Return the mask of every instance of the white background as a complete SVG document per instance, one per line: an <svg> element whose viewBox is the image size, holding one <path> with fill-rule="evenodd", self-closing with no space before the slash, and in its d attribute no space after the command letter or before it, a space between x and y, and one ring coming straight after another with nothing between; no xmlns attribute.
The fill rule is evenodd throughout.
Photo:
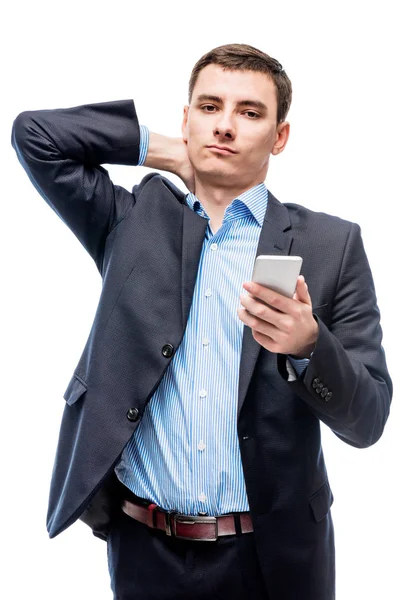
<svg viewBox="0 0 400 600"><path fill-rule="evenodd" d="M45 527L49 483L64 401L62 395L83 349L97 305L102 282L95 266L78 241L39 196L21 167L10 144L12 120L23 110L59 108L94 102L134 98L140 122L159 133L178 136L191 68L198 58L213 47L227 43L250 43L280 60L293 84L293 102L288 118L292 126L288 145L282 154L271 159L266 185L282 202L295 202L360 223L374 277L384 332L384 346L395 386L398 382L398 252L395 245L398 234L399 46L395 2L251 2L141 3L140 10L132 2L81 2L18 2L3 11L1 43L2 79L1 107L2 225L2 334L1 460L2 570L0 596L9 600L26 598L111 600L104 542L93 537L88 527L79 522L55 539L49 541ZM335 499L332 509L336 536L338 600L395 600L400 598L399 575L399 440L399 410L395 395L384 436L373 448L358 450L345 444L323 425L323 441L329 476ZM147 173L148 169L106 165L114 182L130 189Z"/></svg>

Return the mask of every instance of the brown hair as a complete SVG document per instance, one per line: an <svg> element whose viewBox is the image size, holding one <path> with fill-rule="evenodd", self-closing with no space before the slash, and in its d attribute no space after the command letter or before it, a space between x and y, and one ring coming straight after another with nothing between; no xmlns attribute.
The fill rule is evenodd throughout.
<svg viewBox="0 0 400 600"><path fill-rule="evenodd" d="M266 73L274 83L276 91L277 103L277 123L284 121L286 117L290 107L292 99L292 89L291 82L281 64L275 59L254 47L246 44L229 44L217 47L208 52L199 59L192 70L189 83L189 105L191 101L193 90L201 70L210 64L214 64L222 66L226 70L247 70Z"/></svg>

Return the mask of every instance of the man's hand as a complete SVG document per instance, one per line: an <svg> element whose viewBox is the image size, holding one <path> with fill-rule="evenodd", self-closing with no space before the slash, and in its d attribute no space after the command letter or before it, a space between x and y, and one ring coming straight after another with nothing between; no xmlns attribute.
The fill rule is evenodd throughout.
<svg viewBox="0 0 400 600"><path fill-rule="evenodd" d="M193 168L188 155L187 146L183 139L165 136L151 132L149 134L149 146L144 166L167 171L176 174L185 184L189 191L195 193L195 184Z"/></svg>
<svg viewBox="0 0 400 600"><path fill-rule="evenodd" d="M250 293L240 295L241 302L244 308L240 307L238 311L239 318L252 329L254 339L263 347L271 352L291 355L297 358L309 358L314 349L318 334L318 324L312 314L312 303L304 277L300 276L297 282L296 291L293 298L288 298L261 285L254 283L244 283L243 287Z"/></svg>
<svg viewBox="0 0 400 600"><path fill-rule="evenodd" d="M178 141L177 146L177 167L175 173L185 184L189 191L195 193L195 183L194 172L193 167L189 159L188 151L186 142L181 138L177 138Z"/></svg>

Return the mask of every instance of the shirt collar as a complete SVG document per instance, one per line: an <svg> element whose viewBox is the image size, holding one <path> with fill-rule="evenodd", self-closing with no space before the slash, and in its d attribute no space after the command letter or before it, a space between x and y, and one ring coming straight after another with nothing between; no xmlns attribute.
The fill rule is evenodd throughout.
<svg viewBox="0 0 400 600"><path fill-rule="evenodd" d="M244 216L244 213L251 213L261 227L263 223L268 201L268 191L264 183L260 183L236 197L226 209L225 212L224 220L236 219ZM196 196L191 192L186 195L186 202L189 207L202 217L209 218L204 207Z"/></svg>

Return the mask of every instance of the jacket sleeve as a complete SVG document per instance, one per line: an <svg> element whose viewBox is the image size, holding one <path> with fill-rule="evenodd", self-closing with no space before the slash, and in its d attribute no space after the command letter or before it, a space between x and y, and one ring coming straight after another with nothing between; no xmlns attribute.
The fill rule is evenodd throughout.
<svg viewBox="0 0 400 600"><path fill-rule="evenodd" d="M319 334L315 349L307 367L298 380L287 383L309 406L319 419L329 426L338 437L350 445L361 448L372 446L381 436L389 414L392 395L392 383L387 368L382 342L382 332L373 279L363 245L359 226L352 223L345 248L332 309L332 321L329 329L316 314L319 325ZM286 357L278 354L278 368L284 378Z"/></svg>
<svg viewBox="0 0 400 600"><path fill-rule="evenodd" d="M137 165L139 161L140 130L133 100L123 100L85 105L63 109L28 111L20 113L13 123L11 141L20 162L37 191L73 232L98 265L101 264L106 237L135 203L134 195L121 187L113 184L106 169L100 166L102 163L128 165Z"/></svg>

